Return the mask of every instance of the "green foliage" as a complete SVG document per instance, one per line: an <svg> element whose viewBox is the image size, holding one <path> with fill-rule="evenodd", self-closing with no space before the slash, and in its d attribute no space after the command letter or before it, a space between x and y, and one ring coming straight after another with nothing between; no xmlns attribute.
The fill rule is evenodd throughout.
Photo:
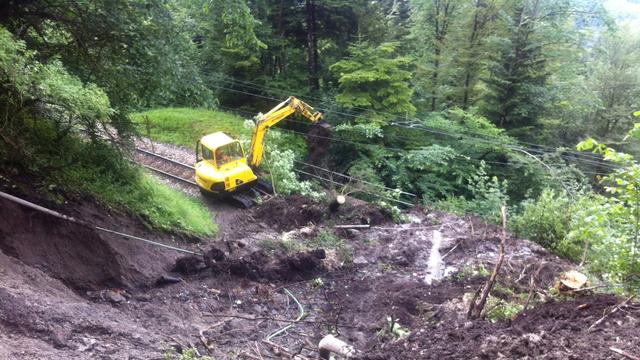
<svg viewBox="0 0 640 360"><path fill-rule="evenodd" d="M521 212L512 217L510 221L510 226L518 237L524 238L532 240L549 249L563 256L568 257L574 260L579 260L580 250L574 246L570 247L564 240L571 228L575 210L573 202L565 194L551 189L545 189L537 199L528 199L521 204Z"/></svg>
<svg viewBox="0 0 640 360"><path fill-rule="evenodd" d="M409 63L409 58L395 56L398 44L392 43L386 43L375 47L365 42L356 44L350 48L350 57L333 64L330 68L338 79L340 93L336 98L339 104L349 109L356 108L365 108L371 110L361 113L356 122L384 125L390 120L389 116L375 111L379 110L391 114L412 116L415 112L415 108L411 103L412 92L408 82L411 77L411 73L405 69Z"/></svg>
<svg viewBox="0 0 640 360"><path fill-rule="evenodd" d="M199 355L197 349L193 348L186 349L181 353L179 355L175 349L172 348L164 353L164 360L214 360L212 357Z"/></svg>
<svg viewBox="0 0 640 360"><path fill-rule="evenodd" d="M311 182L307 181L299 180L294 170L295 166L294 160L296 155L290 150L286 150L282 151L273 147L266 157L264 166L269 172L274 185L275 190L277 194L286 196L296 193L311 197L313 199L320 200L323 196L323 194L314 190Z"/></svg>
<svg viewBox="0 0 640 360"><path fill-rule="evenodd" d="M501 207L507 203L509 198L507 194L507 180L500 181L496 176L490 176L486 174L484 162L481 162L475 173L470 176L467 180L467 186L470 196L469 198L461 197L452 197L436 203L436 207L459 214L471 213L481 217L490 222L497 223L501 223Z"/></svg>
<svg viewBox="0 0 640 360"><path fill-rule="evenodd" d="M6 110L3 132L0 137L1 164L20 168L26 175L34 178L35 185L48 192L61 191L82 196L89 194L108 205L126 207L139 216L152 227L167 230L177 229L198 234L212 235L216 230L210 214L204 207L185 196L143 175L129 164L115 146L102 140L98 135L109 125L112 112L108 98L102 90L93 84L86 84L67 72L59 61L43 64L35 60L35 53L26 51L24 44L14 40L6 30L0 27L0 42L6 46L0 46L0 75L3 85L0 94L0 101Z"/></svg>
<svg viewBox="0 0 640 360"><path fill-rule="evenodd" d="M499 321L512 320L524 309L524 305L517 302L512 302L506 301L497 297L489 296L485 307L487 310L484 315L490 322L495 323Z"/></svg>
<svg viewBox="0 0 640 360"><path fill-rule="evenodd" d="M619 282L628 282L637 286L640 282L637 274L640 270L640 265L638 261L640 222L640 165L632 155L620 152L592 139L587 139L578 145L579 150L591 150L595 153L602 154L605 160L612 162L618 166L612 173L602 179L606 192L611 195L607 198L603 198L598 202L593 202L589 208L589 214L583 214L584 218L578 218L580 222L573 232L567 237L587 242L592 247L589 255L590 265L595 272L603 273L608 280ZM628 138L636 138L638 133L636 125L628 134Z"/></svg>

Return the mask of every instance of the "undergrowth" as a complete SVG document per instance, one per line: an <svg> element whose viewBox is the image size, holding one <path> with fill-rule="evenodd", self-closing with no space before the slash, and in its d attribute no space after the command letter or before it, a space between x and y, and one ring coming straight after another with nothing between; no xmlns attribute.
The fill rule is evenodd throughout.
<svg viewBox="0 0 640 360"><path fill-rule="evenodd" d="M67 141L59 142L57 147L64 147L64 158L57 159L65 166L51 162L44 164L31 163L30 171L38 174L39 181L35 184L55 199L62 194L80 196L90 195L106 206L125 207L140 218L150 228L168 231L179 230L192 234L209 236L214 234L217 230L216 224L212 221L212 215L202 204L182 193L163 184L126 160L117 148L105 143L98 142L94 143L81 141L70 137ZM45 141L32 150L45 153L49 144ZM46 131L40 131L39 138L46 138Z"/></svg>

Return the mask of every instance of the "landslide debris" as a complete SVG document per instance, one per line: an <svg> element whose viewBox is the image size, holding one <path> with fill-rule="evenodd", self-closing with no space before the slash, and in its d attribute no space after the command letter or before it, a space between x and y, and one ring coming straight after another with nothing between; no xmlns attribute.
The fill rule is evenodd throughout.
<svg viewBox="0 0 640 360"><path fill-rule="evenodd" d="M470 298L484 282L497 257L501 229L474 219L415 208L405 214L412 221L395 225L384 211L368 204L352 203L331 214L325 205L302 197L276 198L253 209L224 215L220 238L205 240L200 244L205 256L183 256L139 244L106 237L2 202L0 222L0 357L11 359L81 359L162 358L169 348L183 350L194 346L200 353L223 359L257 356L286 358L295 353L310 359L318 356L313 345L330 332L360 350L362 359L476 359L509 358L592 359L612 358L611 346L634 354L640 353L640 343L636 335L640 314L638 304L631 303L602 322L591 332L585 330L622 300L611 295L590 295L562 301L548 291L560 273L574 267L536 244L510 236L506 242L506 261L486 307L491 310L485 320L467 321L466 314ZM88 201L60 211L161 241L172 241L169 235L148 233L137 221ZM425 281L435 230L441 232L442 279L429 284ZM370 224L369 229L335 229L334 224ZM265 337L292 323L291 329L265 343ZM304 320L295 322L300 310L285 289L305 308ZM527 311L521 311L532 289L534 295ZM345 261L338 252L347 248L352 261Z"/></svg>

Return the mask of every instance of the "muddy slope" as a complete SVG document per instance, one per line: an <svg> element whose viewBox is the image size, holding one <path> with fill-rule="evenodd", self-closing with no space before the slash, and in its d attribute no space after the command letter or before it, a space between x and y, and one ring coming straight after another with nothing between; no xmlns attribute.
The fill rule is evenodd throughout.
<svg viewBox="0 0 640 360"><path fill-rule="evenodd" d="M0 359L162 359L168 349L194 348L217 359L290 358L292 353L308 359L318 358L315 344L330 331L357 348L364 359L479 359L512 358L588 359L617 358L609 347L616 347L633 354L640 354L640 342L635 334L640 316L638 304L631 304L601 323L593 333L585 329L622 300L612 296L594 295L567 301L556 301L547 293L557 274L574 266L533 243L510 236L507 240L505 264L493 297L502 301L521 304L534 283L535 296L529 311L495 322L465 319L470 297L484 282L497 257L501 229L472 219L416 208L405 214L409 222L395 225L382 210L356 201L332 214L325 205L300 197L272 199L249 211L227 212L218 239L202 239L200 246L207 254L205 258L182 255L101 235L87 229L41 215L2 201L0 212ZM171 235L149 233L137 220L81 200L60 210L88 221L175 245ZM301 315L296 301L304 307L304 319L277 336L269 337ZM391 333L390 320L410 333L400 340ZM338 229L339 224L370 224L370 228ZM440 254L439 266L434 268L432 262L435 253ZM179 246L197 248L184 240ZM40 202L36 194L22 194Z"/></svg>

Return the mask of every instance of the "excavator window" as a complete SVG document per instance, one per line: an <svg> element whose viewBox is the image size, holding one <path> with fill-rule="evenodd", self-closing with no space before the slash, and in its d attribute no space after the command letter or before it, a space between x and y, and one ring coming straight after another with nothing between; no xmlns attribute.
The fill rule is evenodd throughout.
<svg viewBox="0 0 640 360"><path fill-rule="evenodd" d="M230 162L240 159L244 156L241 146L239 142L234 142L218 147L215 151L216 162L219 167Z"/></svg>
<svg viewBox="0 0 640 360"><path fill-rule="evenodd" d="M212 151L208 148L206 146L202 145L202 153L203 159L208 160L214 160L213 151Z"/></svg>

